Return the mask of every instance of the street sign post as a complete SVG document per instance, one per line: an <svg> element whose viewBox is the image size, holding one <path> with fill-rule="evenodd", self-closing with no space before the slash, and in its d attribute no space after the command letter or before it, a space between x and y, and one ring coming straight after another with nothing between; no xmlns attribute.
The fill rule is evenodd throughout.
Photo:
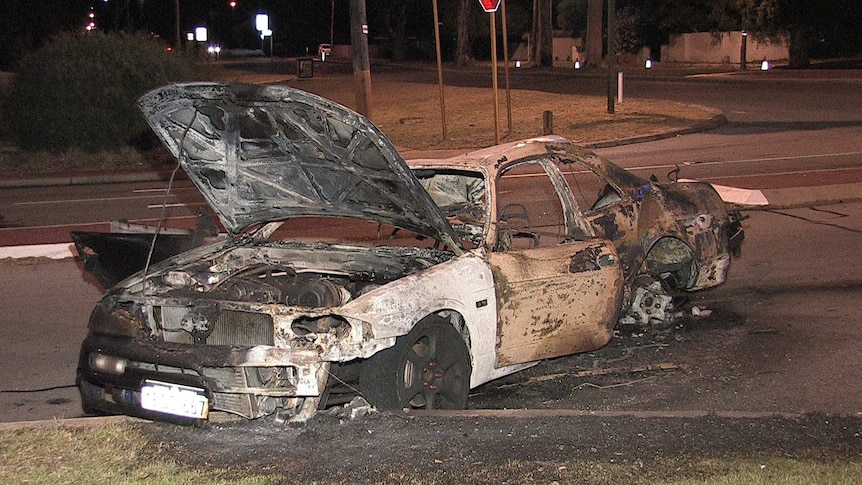
<svg viewBox="0 0 862 485"><path fill-rule="evenodd" d="M490 26L491 61L492 69L492 80L494 99L494 118L495 144L500 144L499 113L498 85L497 68L497 51L496 46L497 42L496 27L496 20L495 16L502 0L479 0L485 12L489 13Z"/></svg>

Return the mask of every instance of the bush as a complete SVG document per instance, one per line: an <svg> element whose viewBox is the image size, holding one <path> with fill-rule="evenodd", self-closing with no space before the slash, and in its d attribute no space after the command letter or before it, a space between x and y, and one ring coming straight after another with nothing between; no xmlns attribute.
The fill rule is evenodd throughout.
<svg viewBox="0 0 862 485"><path fill-rule="evenodd" d="M106 34L89 32L60 34L39 50L26 55L22 61L13 91L15 124L19 148L27 150L62 151L73 147L88 151L118 148L149 131L134 103L136 99L150 89L169 82L190 80L201 77L199 63L189 54L181 52L167 52L164 44L152 36L144 34Z"/></svg>

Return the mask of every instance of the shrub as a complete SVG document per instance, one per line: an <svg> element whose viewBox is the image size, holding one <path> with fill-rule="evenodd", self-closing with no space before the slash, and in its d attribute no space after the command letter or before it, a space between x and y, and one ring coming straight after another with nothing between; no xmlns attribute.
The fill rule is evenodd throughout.
<svg viewBox="0 0 862 485"><path fill-rule="evenodd" d="M89 32L60 34L42 48L25 56L21 64L13 91L15 124L19 148L28 150L62 151L73 147L88 151L118 148L148 131L144 122L134 103L136 99L150 89L169 82L189 80L201 77L199 65L189 53L167 52L164 45L153 36L140 33L132 34L121 33L107 34Z"/></svg>

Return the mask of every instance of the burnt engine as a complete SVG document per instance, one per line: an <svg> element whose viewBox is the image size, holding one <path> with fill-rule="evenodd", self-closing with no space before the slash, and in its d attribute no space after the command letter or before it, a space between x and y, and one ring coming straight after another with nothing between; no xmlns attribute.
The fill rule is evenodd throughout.
<svg viewBox="0 0 862 485"><path fill-rule="evenodd" d="M210 295L219 299L247 302L273 304L281 303L293 306L302 306L314 308L339 305L348 302L358 291L356 282L351 282L347 277L314 273L300 273L288 268L274 268L270 266L256 266L232 276L211 290Z"/></svg>

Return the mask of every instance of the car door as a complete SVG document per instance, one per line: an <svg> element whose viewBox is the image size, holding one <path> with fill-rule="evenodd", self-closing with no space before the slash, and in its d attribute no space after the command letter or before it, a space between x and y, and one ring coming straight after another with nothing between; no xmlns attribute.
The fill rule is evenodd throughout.
<svg viewBox="0 0 862 485"><path fill-rule="evenodd" d="M548 160L540 159L515 164L501 171L495 183L495 210L492 230L493 246L488 256L495 280L498 313L497 330L497 367L517 364L589 350L603 346L611 337L622 295L622 273L619 258L611 242L595 238L589 225L578 211L558 170Z"/></svg>
<svg viewBox="0 0 862 485"><path fill-rule="evenodd" d="M598 236L613 241L621 258L625 274L632 278L637 275L638 266L643 259L644 250L638 229L640 210L636 203L621 187L617 186L607 173L600 175L587 166L577 163L571 163L564 166L561 171L579 208Z"/></svg>

